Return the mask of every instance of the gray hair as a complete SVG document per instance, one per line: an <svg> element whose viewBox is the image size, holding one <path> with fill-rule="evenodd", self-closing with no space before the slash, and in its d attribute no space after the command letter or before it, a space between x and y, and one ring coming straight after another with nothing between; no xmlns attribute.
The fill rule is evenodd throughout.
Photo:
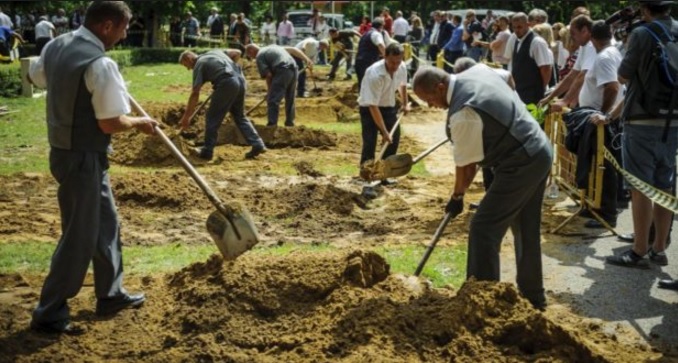
<svg viewBox="0 0 678 363"><path fill-rule="evenodd" d="M425 93L431 93L436 92L435 87L440 83L449 80L450 75L442 69L434 67L428 66L423 66L417 71L413 77L412 82L412 90L419 90Z"/></svg>
<svg viewBox="0 0 678 363"><path fill-rule="evenodd" d="M469 57L459 57L455 62L453 68L454 73L458 74L476 65L477 63L475 60Z"/></svg>

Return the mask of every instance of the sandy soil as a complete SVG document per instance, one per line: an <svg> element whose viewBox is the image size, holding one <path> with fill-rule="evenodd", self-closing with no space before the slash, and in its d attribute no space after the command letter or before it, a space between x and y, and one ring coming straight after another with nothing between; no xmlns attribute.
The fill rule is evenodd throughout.
<svg viewBox="0 0 678 363"><path fill-rule="evenodd" d="M431 159L428 177L403 177L395 187L379 188L380 197L372 201L361 198L357 164L354 177L344 177L321 171L337 163L358 164L360 138L303 127L305 122L357 122L356 95L349 82L322 83L322 97L297 100L299 127L270 129L258 127L271 150L254 161L242 158L247 149L230 122L224 123L214 160L197 168L224 201L239 201L253 213L263 240L259 247L289 243L331 243L338 251L313 254L296 252L286 256L244 255L235 262L223 262L219 255L167 276L133 276L127 279L128 290L144 290L150 298L142 309L123 312L115 319L101 320L93 315L94 298L89 277L81 294L72 301L73 320L88 327L85 336L56 338L35 334L27 330L31 310L37 300L43 276L0 275L0 361L10 362L103 360L164 362L168 361L297 362L337 361L518 362L636 362L658 359L661 354L628 338L628 332L604 332L600 323L579 317L556 305L543 313L533 309L511 284L468 282L459 289L432 289L424 282L392 274L383 257L362 248L384 245L425 245L437 226L453 182L448 155ZM159 141L131 133L115 137L113 162L124 167L111 176L123 225L125 245L154 245L171 243L212 244L203 224L213 207ZM5 241L53 241L59 236L59 217L55 184L50 175L20 174L0 177L0 240ZM165 131L186 154L201 141L205 115L199 115L186 136L178 133L175 126L184 105L150 103L143 105L149 113L163 120ZM417 109L405 122L401 152L416 154L429 146L428 141L443 134L434 127L440 113ZM466 212L450 225L439 245L464 244L470 213ZM254 107L264 88L262 81L252 81L247 106ZM552 214L546 208L544 229L552 228L568 216L564 213ZM474 182L468 202L482 199L482 185ZM251 112L256 125L264 124L265 106ZM280 176L287 167L294 176ZM188 92L183 88L166 92Z"/></svg>

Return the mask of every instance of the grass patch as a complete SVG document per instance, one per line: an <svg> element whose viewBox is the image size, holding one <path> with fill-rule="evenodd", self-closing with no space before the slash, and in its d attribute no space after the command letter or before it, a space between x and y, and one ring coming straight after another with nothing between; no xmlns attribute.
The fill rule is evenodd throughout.
<svg viewBox="0 0 678 363"><path fill-rule="evenodd" d="M347 123L331 122L333 123L304 123L304 126L311 128L316 129L322 130L328 132L332 132L340 134L355 134L360 135L362 131L361 125L359 122Z"/></svg>
<svg viewBox="0 0 678 363"><path fill-rule="evenodd" d="M197 262L203 262L218 251L214 245L196 245L173 244L158 246L126 246L123 253L125 273L133 275L151 275L172 273ZM0 243L0 273L44 274L48 272L51 257L55 248L55 243L32 242ZM465 279L466 250L460 247L438 247L429 260L421 276L431 280L435 287L450 285L459 288ZM377 247L376 252L382 255L390 265L392 274L412 275L425 251L425 248L412 246L402 247ZM311 245L286 244L281 246L254 249L250 253L263 256L283 256L297 252L315 252L340 251L329 244Z"/></svg>
<svg viewBox="0 0 678 363"><path fill-rule="evenodd" d="M178 64L156 64L127 67L122 70L123 77L128 84L128 91L140 102L152 101L171 102L186 102L192 81L192 73L182 66ZM173 86L185 88L186 92L178 90L174 91L167 91L167 87Z"/></svg>
<svg viewBox="0 0 678 363"><path fill-rule="evenodd" d="M19 111L0 117L0 174L5 175L20 172L48 172L48 153L47 130L45 118L46 110L45 97L35 99L29 98L0 98L0 105L7 106L10 111Z"/></svg>

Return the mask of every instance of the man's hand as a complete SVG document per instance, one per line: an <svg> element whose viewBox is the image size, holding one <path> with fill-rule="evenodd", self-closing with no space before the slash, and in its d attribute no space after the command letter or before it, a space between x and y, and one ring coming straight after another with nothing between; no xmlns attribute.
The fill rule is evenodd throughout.
<svg viewBox="0 0 678 363"><path fill-rule="evenodd" d="M549 110L552 112L562 112L566 106L564 101L563 100L559 100L550 104Z"/></svg>
<svg viewBox="0 0 678 363"><path fill-rule="evenodd" d="M157 121L153 119L144 117L140 117L137 121L135 127L138 130L148 135L152 135L155 134L155 128L159 125Z"/></svg>
<svg viewBox="0 0 678 363"><path fill-rule="evenodd" d="M445 211L450 214L451 214L452 219L453 218L459 215L463 210L464 206L463 199L463 195L453 195L450 199L446 206Z"/></svg>
<svg viewBox="0 0 678 363"><path fill-rule="evenodd" d="M538 102L537 106L539 107L543 107L544 105L549 104L552 100L552 99L549 95Z"/></svg>
<svg viewBox="0 0 678 363"><path fill-rule="evenodd" d="M383 132L382 135L382 144L388 143L392 143L393 141L390 134L387 132Z"/></svg>
<svg viewBox="0 0 678 363"><path fill-rule="evenodd" d="M408 114L411 110L411 103L408 102L408 103L404 105L401 109L401 111L404 115Z"/></svg>
<svg viewBox="0 0 678 363"><path fill-rule="evenodd" d="M592 115L589 119L589 121L595 125L603 124L604 125L609 123L610 121L609 117L605 115L599 114L595 114L597 115Z"/></svg>

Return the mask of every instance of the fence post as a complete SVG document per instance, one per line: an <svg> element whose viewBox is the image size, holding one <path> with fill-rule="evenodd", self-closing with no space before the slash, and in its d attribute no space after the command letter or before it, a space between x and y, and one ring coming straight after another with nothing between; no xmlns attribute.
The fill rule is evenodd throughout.
<svg viewBox="0 0 678 363"><path fill-rule="evenodd" d="M442 69L444 68L444 53L442 50L437 54L436 59L436 67Z"/></svg>
<svg viewBox="0 0 678 363"><path fill-rule="evenodd" d="M412 56L412 47L410 43L405 43L403 44L404 54L404 61L405 61L409 60Z"/></svg>
<svg viewBox="0 0 678 363"><path fill-rule="evenodd" d="M32 57L26 57L20 59L21 65L21 70L20 75L21 73L22 87L22 97L33 97L33 85L28 80L28 75L31 63L37 61L38 57Z"/></svg>

